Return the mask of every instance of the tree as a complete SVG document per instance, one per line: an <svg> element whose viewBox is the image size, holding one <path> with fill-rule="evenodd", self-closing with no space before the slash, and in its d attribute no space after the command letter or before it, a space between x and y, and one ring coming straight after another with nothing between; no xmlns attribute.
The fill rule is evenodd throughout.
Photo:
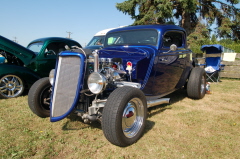
<svg viewBox="0 0 240 159"><path fill-rule="evenodd" d="M199 20L199 21L195 28L195 31L190 34L189 35L187 39L188 45L190 45L191 48L195 47L199 48L199 46L204 45L210 43L210 31L209 31L210 29L205 25L203 21Z"/></svg>
<svg viewBox="0 0 240 159"><path fill-rule="evenodd" d="M240 10L234 6L239 3L239 0L128 0L121 3L117 3L116 8L120 11L131 16L135 21L132 25L153 24L159 24L172 23L180 26L184 28L189 36L195 29L200 19L205 20L208 28L213 24L216 23L218 32L217 32L220 37L229 36L233 37L234 35L240 38L240 26L239 28L240 20Z"/></svg>

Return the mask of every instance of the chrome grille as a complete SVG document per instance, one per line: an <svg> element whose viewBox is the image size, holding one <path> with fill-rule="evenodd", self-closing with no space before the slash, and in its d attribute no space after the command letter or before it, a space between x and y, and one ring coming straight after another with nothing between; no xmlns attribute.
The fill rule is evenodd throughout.
<svg viewBox="0 0 240 159"><path fill-rule="evenodd" d="M52 108L51 112L52 117L57 117L62 115L69 111L74 101L76 94L79 76L81 76L80 71L81 62L79 57L77 56L60 56L58 62L56 78L54 88L52 103Z"/></svg>

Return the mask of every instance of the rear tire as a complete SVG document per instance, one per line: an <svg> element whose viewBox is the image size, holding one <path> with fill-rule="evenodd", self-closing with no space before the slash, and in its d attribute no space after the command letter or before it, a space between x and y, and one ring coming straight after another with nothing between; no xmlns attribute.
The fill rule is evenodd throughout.
<svg viewBox="0 0 240 159"><path fill-rule="evenodd" d="M52 87L49 81L49 78L47 77L40 79L33 84L29 91L28 96L28 101L29 107L33 113L40 117L44 118L49 117L50 117L50 105L51 87Z"/></svg>
<svg viewBox="0 0 240 159"><path fill-rule="evenodd" d="M187 85L187 91L188 97L195 99L201 99L205 96L206 90L206 73L204 69L202 68L200 68L196 67L198 68L193 68L190 75Z"/></svg>
<svg viewBox="0 0 240 159"><path fill-rule="evenodd" d="M113 91L110 95L104 107L103 111L102 122L102 126L103 132L108 141L115 145L123 147L128 146L136 142L143 134L146 122L147 114L147 104L145 96L142 91L136 88L130 87L122 87Z"/></svg>

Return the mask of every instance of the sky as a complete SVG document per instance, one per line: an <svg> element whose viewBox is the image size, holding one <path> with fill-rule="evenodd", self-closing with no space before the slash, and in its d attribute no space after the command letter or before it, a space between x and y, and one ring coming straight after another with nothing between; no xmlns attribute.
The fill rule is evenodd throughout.
<svg viewBox="0 0 240 159"><path fill-rule="evenodd" d="M105 29L118 27L121 26L130 25L134 22L129 15L126 15L116 9L116 3L120 3L126 0L0 0L0 35L5 37L11 40L16 40L20 45L27 46L31 41L39 38L48 37L67 37L70 35L66 32L71 32L70 37L80 43L84 47L91 39L97 32Z"/></svg>

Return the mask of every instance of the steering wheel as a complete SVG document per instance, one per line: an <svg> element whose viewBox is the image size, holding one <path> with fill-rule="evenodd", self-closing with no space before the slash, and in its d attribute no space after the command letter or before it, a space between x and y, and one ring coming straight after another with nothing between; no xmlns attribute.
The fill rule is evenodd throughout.
<svg viewBox="0 0 240 159"><path fill-rule="evenodd" d="M47 54L49 55L53 55L51 54L56 55L55 51L52 50L48 50Z"/></svg>

